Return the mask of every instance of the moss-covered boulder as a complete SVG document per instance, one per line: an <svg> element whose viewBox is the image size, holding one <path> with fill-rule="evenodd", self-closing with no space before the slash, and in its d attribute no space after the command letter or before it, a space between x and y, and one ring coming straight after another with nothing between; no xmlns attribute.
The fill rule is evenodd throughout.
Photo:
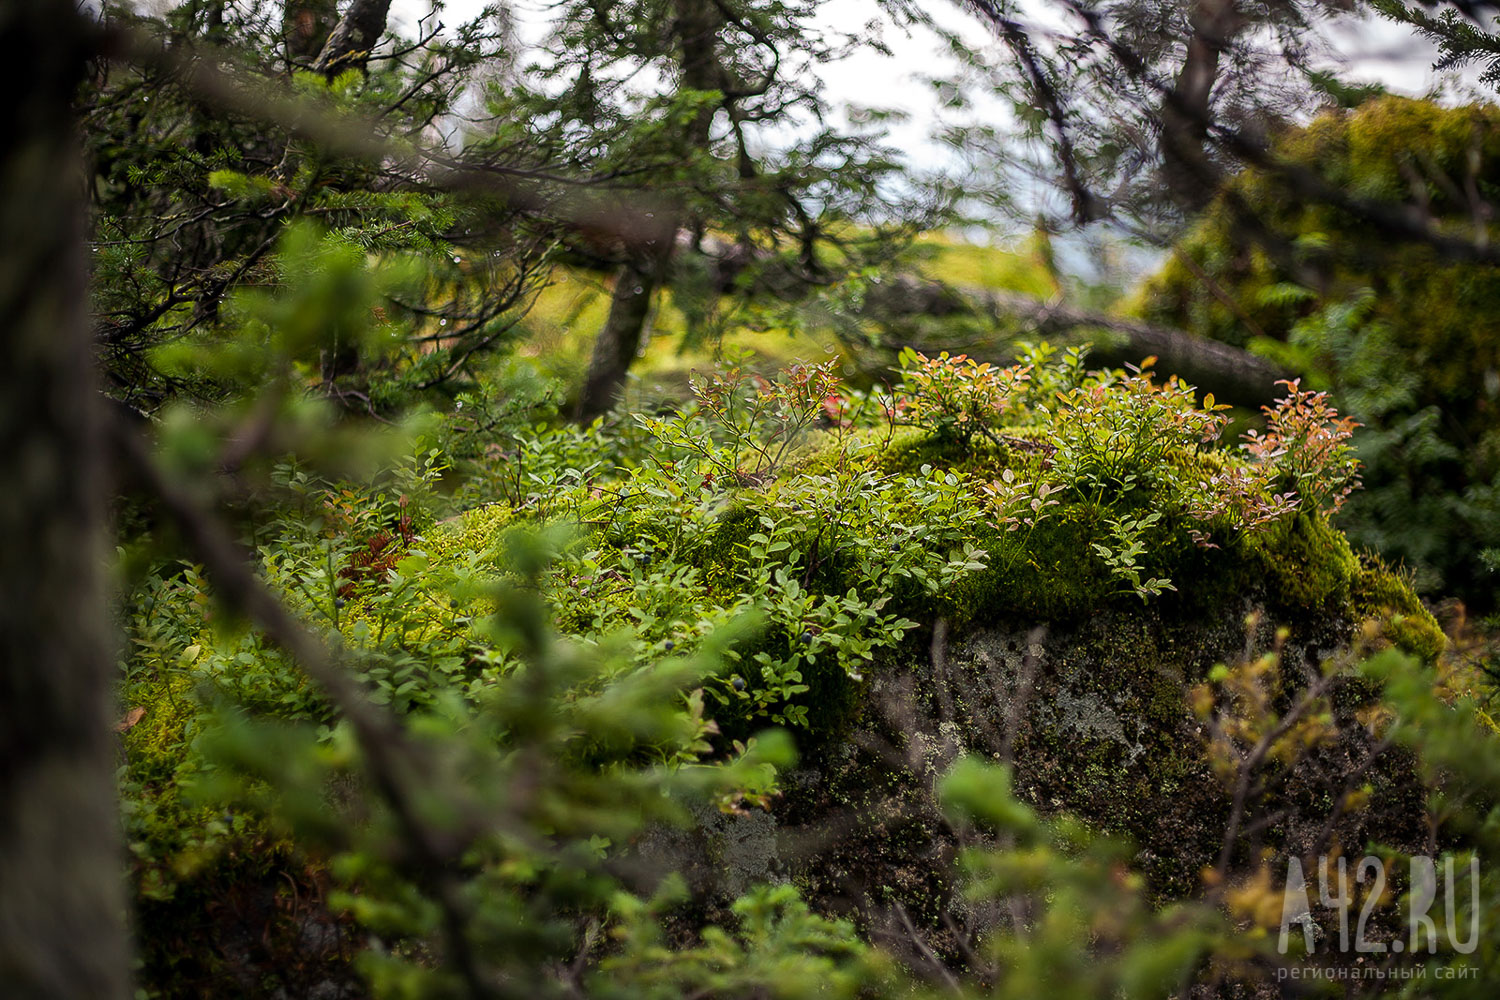
<svg viewBox="0 0 1500 1000"><path fill-rule="evenodd" d="M802 753L768 810L696 801L697 826L596 848L621 853L622 870L680 871L697 891L690 926L701 927L757 881L790 880L820 910L850 913L872 934L896 918L933 951L959 962L970 923L989 919L962 903L952 860L965 839L937 806L935 782L961 755L1010 762L1017 795L1044 814L1065 813L1136 844L1135 865L1159 902L1197 893L1207 868L1236 877L1267 851L1358 850L1371 840L1411 847L1421 832L1420 788L1395 755L1371 761L1373 688L1334 665L1348 648L1396 644L1425 659L1440 654L1445 639L1402 576L1353 550L1330 516L1353 479L1342 426L1319 395L1298 392L1250 449L1223 446L1224 413L1185 386L1141 372L1093 371L1043 351L1027 365L1001 373L959 358L913 359L896 400L842 400L806 371L732 398L705 390L699 410L640 419L644 434L614 467L564 468L526 503L491 503L414 527L383 558L382 574L341 572L368 547L359 536L285 539L265 550L264 575L300 613L349 646L373 696L399 713L480 718L497 693L537 676L537 648L564 649L548 662L564 673L596 652L609 669L571 673L556 697L594 718L630 680L670 674L679 738L644 747L570 728L564 743L582 766L619 767L623 756L677 766L730 758L767 726L788 730ZM191 570L140 596L128 696L151 704L126 742L141 913L175 926L205 891L274 908L267 881L315 882L320 872L281 847L259 817L212 815L178 793L205 769L198 733L215 701L245 713L333 725L333 712L259 633L214 622L211 600ZM1235 769L1244 741L1278 717L1296 722L1254 768L1253 794L1236 806ZM550 608L552 630L507 624L506 603ZM209 940L239 940L213 924Z"/></svg>
<svg viewBox="0 0 1500 1000"><path fill-rule="evenodd" d="M964 910L948 866L961 842L944 820L932 793L937 778L963 754L1012 763L1017 795L1043 813L1068 813L1137 845L1136 866L1158 900L1196 895L1220 860L1235 790L1215 768L1208 733L1189 696L1223 665L1280 645L1280 668L1271 697L1282 711L1296 701L1323 662L1355 639L1351 618L1311 618L1280 642L1254 593L1226 602L1217 614L1188 616L1113 610L1069 621L997 620L950 635L940 623L926 648L872 684L865 715L845 739L810 756L777 811L788 845L819 844L813 852L782 848L780 871L816 897L876 919L897 903L943 939L945 916ZM1419 851L1426 835L1421 784L1404 758L1387 754L1376 767L1367 765L1377 743L1362 721L1373 706L1372 691L1351 678L1329 702L1328 733L1305 755L1264 775L1276 790L1254 805L1255 827L1236 838L1228 859L1231 872L1253 866L1265 848L1279 856L1362 850L1372 842ZM1339 803L1357 789L1370 807L1345 811Z"/></svg>
<svg viewBox="0 0 1500 1000"><path fill-rule="evenodd" d="M1347 476L1337 424L1313 393L1293 394L1286 413L1308 415L1299 434L1251 456L1211 445L1224 421L1212 402L1202 407L1187 388L1143 375L1040 366L974 415L1007 413L1010 423L967 428L965 401L991 373L962 359L923 359L926 380L910 391L940 394L908 409L910 428L830 427L775 468L712 468L712 438L629 472L614 499L600 500L554 576L559 628L596 642L626 635L644 661L698 643L712 625L749 613L759 621L704 691L726 744L769 724L789 725L804 753L771 813L704 814L697 832L654 835L639 850L657 865L685 873L709 906L722 905L756 879L789 879L822 908L857 914L868 928L902 912L939 953L961 955L963 907L950 864L961 842L934 800L935 781L962 754L1011 762L1018 795L1044 813L1065 812L1137 844L1137 865L1160 901L1201 891L1207 869L1242 870L1266 851L1360 850L1371 841L1415 848L1423 835L1419 784L1397 755L1371 761L1374 690L1352 676L1327 681L1315 703L1302 704L1348 649L1394 644L1428 660L1443 651L1444 636L1401 575L1355 550L1329 518ZM1253 676L1263 715L1305 715L1309 729L1297 751L1269 760L1226 848L1236 792L1212 738L1215 698L1229 698L1240 675ZM427 548L451 552L483 542L484 526L513 525L488 509L445 526ZM1297 448L1314 447L1324 466L1306 466Z"/></svg>

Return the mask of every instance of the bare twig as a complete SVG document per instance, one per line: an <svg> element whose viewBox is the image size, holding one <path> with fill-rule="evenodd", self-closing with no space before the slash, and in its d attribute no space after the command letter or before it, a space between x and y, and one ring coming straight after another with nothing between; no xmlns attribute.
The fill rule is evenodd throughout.
<svg viewBox="0 0 1500 1000"><path fill-rule="evenodd" d="M1226 873L1251 799L1257 770L1277 743L1291 731L1317 705L1335 680L1335 674L1325 674L1318 679L1275 726L1261 737L1250 751L1242 756L1237 766L1230 817L1226 827L1216 868L1221 877Z"/></svg>
<svg viewBox="0 0 1500 1000"><path fill-rule="evenodd" d="M1044 70L1030 36L1020 23L1004 15L999 5L989 0L969 0L970 4L995 24L1007 46L1022 66L1031 84L1032 91L1046 112L1058 144L1058 156L1064 173L1065 185L1071 197L1073 220L1081 225L1105 217L1097 197L1088 188L1082 178L1067 121L1067 115L1057 86Z"/></svg>

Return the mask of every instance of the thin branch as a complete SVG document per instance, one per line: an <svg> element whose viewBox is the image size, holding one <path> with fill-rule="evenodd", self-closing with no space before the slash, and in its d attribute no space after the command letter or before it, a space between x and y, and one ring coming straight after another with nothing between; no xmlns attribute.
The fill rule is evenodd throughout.
<svg viewBox="0 0 1500 1000"><path fill-rule="evenodd" d="M1321 677L1303 695L1273 729L1263 735L1253 748L1239 761L1230 818L1226 827L1216 868L1220 875L1227 873L1234 847L1239 837L1245 812L1252 797L1252 783L1256 770L1264 761L1274 746L1294 728L1321 699L1333 682L1335 675L1328 674Z"/></svg>
<svg viewBox="0 0 1500 1000"><path fill-rule="evenodd" d="M512 209L551 219L579 229L621 240L631 246L650 240L660 229L659 221L671 209L665 199L632 198L630 205L607 204L553 188L562 178L545 176L546 183L524 183L493 168L476 167L454 160L444 161L444 153L382 135L375 123L359 116L339 113L319 103L287 94L286 88L235 77L188 44L165 48L150 38L117 24L97 31L93 47L104 56L153 67L175 77L200 100L217 110L277 125L295 137L314 143L329 154L403 166L411 180L440 189L502 197Z"/></svg>
<svg viewBox="0 0 1500 1000"><path fill-rule="evenodd" d="M992 0L968 0L972 5L995 24L1007 46L1019 61L1031 83L1033 92L1047 114L1058 143L1058 154L1064 174L1065 184L1072 201L1074 222L1082 224L1104 218L1107 213L1101 210L1098 199L1084 183L1078 165L1077 157L1067 125L1066 113L1056 86L1048 77L1040 63L1036 49L1026 29L1013 19L1006 17Z"/></svg>
<svg viewBox="0 0 1500 1000"><path fill-rule="evenodd" d="M110 427L114 444L142 486L154 496L176 525L191 554L203 565L220 598L255 623L300 666L351 724L377 790L394 814L419 872L429 884L442 911L447 954L475 999L495 995L484 979L467 934L467 908L461 900L451 866L463 846L464 836L434 830L419 816L416 789L422 787L424 772L417 750L393 715L376 705L340 661L344 655L333 650L287 610L250 568L248 554L235 542L217 518L192 495L175 484L158 466L143 436L115 421Z"/></svg>

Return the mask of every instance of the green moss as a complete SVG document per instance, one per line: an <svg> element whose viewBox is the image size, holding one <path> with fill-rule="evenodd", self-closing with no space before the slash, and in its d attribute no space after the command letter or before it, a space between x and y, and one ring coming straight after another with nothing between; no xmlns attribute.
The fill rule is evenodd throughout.
<svg viewBox="0 0 1500 1000"><path fill-rule="evenodd" d="M1035 462L1034 455L978 436L966 445L919 428L902 428L869 459L872 466L883 473L897 475L917 475L925 465L973 476L982 481L994 479L1006 468L1022 469ZM1043 436L1042 428L1000 428L996 433L999 438L1033 439Z"/></svg>
<svg viewBox="0 0 1500 1000"><path fill-rule="evenodd" d="M309 984L300 977L352 980L340 922L315 903L325 893L304 861L298 860L287 844L269 836L256 816L225 812L200 804L190 792L202 764L193 746L204 714L195 690L200 680L185 661L179 669L141 672L127 685L123 700L127 712L145 710L123 735L122 811L130 858L128 869L135 932L141 944L137 977L142 996L167 997L213 994L228 997L255 996L278 985L297 993ZM236 963L253 951L262 954L260 968L273 971L269 982L236 980ZM330 930L324 946L308 949L307 926L319 921Z"/></svg>
<svg viewBox="0 0 1500 1000"><path fill-rule="evenodd" d="M709 588L716 593L727 594L734 590L738 570L748 538L757 529L756 512L748 505L741 502L730 505L717 517L707 545L695 554Z"/></svg>
<svg viewBox="0 0 1500 1000"><path fill-rule="evenodd" d="M1089 546L1095 530L1095 513L1083 507L1071 507L1042 522L1034 531L1001 531L990 527L979 536L989 555L988 569L961 580L946 598L945 607L959 625L994 617L1021 614L1047 620L1068 620L1085 614L1109 602L1111 585Z"/></svg>
<svg viewBox="0 0 1500 1000"><path fill-rule="evenodd" d="M1379 225L1320 201L1297 197L1280 178L1249 169L1231 181L1231 193L1289 248L1273 258L1250 243L1228 201L1212 206L1182 240L1164 267L1143 286L1130 306L1137 315L1267 354L1337 395L1342 406L1369 428L1355 439L1365 465L1365 491L1352 497L1342 524L1357 546L1375 549L1411 568L1423 593L1457 596L1482 613L1500 604L1494 579L1480 570L1482 550L1500 546L1500 452L1489 446L1500 427L1488 373L1500 371L1500 270L1486 263L1451 260L1421 241L1393 241ZM1394 211L1421 211L1441 231L1473 237L1474 220L1465 190L1490 190L1500 183L1500 106L1444 107L1430 101L1383 96L1352 111L1332 111L1278 138L1278 155L1316 172L1334 188L1388 205ZM1489 220L1489 240L1500 236L1500 226ZM1429 180L1413 190L1418 173Z"/></svg>
<svg viewBox="0 0 1500 1000"><path fill-rule="evenodd" d="M516 512L504 504L492 503L469 510L439 525L421 540L420 547L436 561L454 555L496 550L502 531L517 520Z"/></svg>
<svg viewBox="0 0 1500 1000"><path fill-rule="evenodd" d="M1247 543L1262 577L1268 598L1280 611L1301 617L1310 614L1338 614L1348 607L1353 582L1359 570L1359 563L1344 535L1332 527L1324 517L1300 513L1295 516L1278 521L1249 536Z"/></svg>
<svg viewBox="0 0 1500 1000"><path fill-rule="evenodd" d="M170 778L181 762L190 736L189 729L199 712L192 675L185 669L178 671L161 671L154 677L140 679L128 685L124 698L127 723L137 709L144 713L122 734L122 747L131 770L141 781Z"/></svg>
<svg viewBox="0 0 1500 1000"><path fill-rule="evenodd" d="M875 467L887 474L917 474L924 465L949 468L969 462L970 458L967 448L955 442L942 439L927 431L916 428L901 428L890 440L889 444L880 451L874 462Z"/></svg>
<svg viewBox="0 0 1500 1000"><path fill-rule="evenodd" d="M1422 604L1406 578L1389 568L1376 556L1367 556L1361 559L1352 594L1353 608L1360 618L1378 622L1385 638L1398 648L1427 661L1435 660L1446 648L1447 640L1438 622Z"/></svg>

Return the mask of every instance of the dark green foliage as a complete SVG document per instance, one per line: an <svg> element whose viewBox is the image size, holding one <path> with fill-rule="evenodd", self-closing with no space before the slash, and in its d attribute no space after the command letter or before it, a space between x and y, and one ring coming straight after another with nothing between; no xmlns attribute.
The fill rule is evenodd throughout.
<svg viewBox="0 0 1500 1000"><path fill-rule="evenodd" d="M1252 169L1236 179L1143 291L1138 305L1145 316L1272 354L1332 390L1344 411L1365 425L1354 440L1366 483L1340 522L1356 545L1375 549L1414 572L1421 592L1457 594L1485 611L1494 604L1494 575L1480 556L1500 543L1495 405L1500 367L1500 274L1493 265L1448 259L1429 245L1392 239L1375 223L1325 204L1295 199L1278 178ZM1278 153L1352 195L1431 213L1442 233L1473 237L1476 224L1493 236L1493 224L1475 222L1470 198L1490 199L1500 191L1500 112L1488 105L1444 109L1432 103L1386 96L1346 112L1330 112L1279 139ZM1259 219L1268 237L1258 241L1241 222L1244 211Z"/></svg>
<svg viewBox="0 0 1500 1000"><path fill-rule="evenodd" d="M1500 83L1500 38L1484 24L1477 10L1460 3L1450 8L1438 5L1409 4L1400 0L1372 0L1371 6L1387 19L1415 27L1421 35L1438 46L1439 56L1434 68L1473 67L1476 63L1482 66L1481 80L1492 87Z"/></svg>

